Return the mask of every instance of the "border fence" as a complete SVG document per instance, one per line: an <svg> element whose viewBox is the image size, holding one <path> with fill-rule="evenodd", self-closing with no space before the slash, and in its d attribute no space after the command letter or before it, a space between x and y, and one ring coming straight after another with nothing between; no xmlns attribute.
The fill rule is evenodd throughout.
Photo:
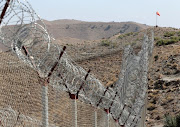
<svg viewBox="0 0 180 127"><path fill-rule="evenodd" d="M1 63L0 70L1 75L0 78L1 83L0 88L0 126L5 127L25 127L29 126L56 127L136 127L140 122L145 102L147 86L147 81L148 61L152 54L154 38L153 31L151 41L145 34L141 50L136 56L131 46L127 46L124 50L122 69L118 81L109 87L105 87L90 71L91 70L86 71L74 62L65 51L67 47L62 47L52 43L53 39L49 35L47 31L46 26L27 1L11 0L1 0L0 5L0 10L1 16L0 23L0 43L12 50L9 52L4 52L0 54Z"/></svg>

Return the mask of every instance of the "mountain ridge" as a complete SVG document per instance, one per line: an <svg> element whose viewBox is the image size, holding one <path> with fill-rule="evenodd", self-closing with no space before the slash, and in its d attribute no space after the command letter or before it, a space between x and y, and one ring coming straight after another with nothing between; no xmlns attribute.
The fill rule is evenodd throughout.
<svg viewBox="0 0 180 127"><path fill-rule="evenodd" d="M143 24L132 22L90 22L75 20L70 20L64 19L62 20L57 20L51 21L43 20L46 25L48 30L56 39L60 39L69 37L70 38L74 38L84 40L96 40L104 38L107 38L111 37L116 34L121 33L137 32L144 29L151 27Z"/></svg>

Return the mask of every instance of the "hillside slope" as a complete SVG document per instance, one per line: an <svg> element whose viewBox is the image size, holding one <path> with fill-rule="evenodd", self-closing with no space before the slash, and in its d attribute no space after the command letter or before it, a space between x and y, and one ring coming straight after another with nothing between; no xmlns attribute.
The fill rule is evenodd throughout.
<svg viewBox="0 0 180 127"><path fill-rule="evenodd" d="M180 32L178 29L170 28L153 28L155 36L154 51L151 62L149 72L149 78L148 102L147 109L148 107L147 122L148 127L155 126L159 124L163 124L164 119L164 115L167 114L176 115L180 113L180 52ZM150 36L152 28L149 29L140 31L140 32L131 33L123 34L118 34L108 39L104 39L95 41L87 41L82 43L76 44L62 44L67 46L67 51L75 61L79 63L83 67L87 70L91 68L93 74L102 81L104 85L108 86L114 83L117 79L120 71L122 58L123 48L126 44L131 44L137 53L140 49L140 46L145 32Z"/></svg>
<svg viewBox="0 0 180 127"><path fill-rule="evenodd" d="M132 22L92 22L88 22L73 20L62 20L48 21L44 20L45 24L46 24L49 31L56 39L69 38L74 38L84 40L94 40L111 37L112 36L118 33L121 33L136 32L149 27L145 25Z"/></svg>

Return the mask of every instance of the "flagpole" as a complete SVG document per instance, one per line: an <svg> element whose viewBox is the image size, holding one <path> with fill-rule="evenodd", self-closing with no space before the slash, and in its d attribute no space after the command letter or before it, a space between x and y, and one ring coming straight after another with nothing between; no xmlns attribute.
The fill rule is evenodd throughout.
<svg viewBox="0 0 180 127"><path fill-rule="evenodd" d="M156 28L157 26L157 13L156 15Z"/></svg>

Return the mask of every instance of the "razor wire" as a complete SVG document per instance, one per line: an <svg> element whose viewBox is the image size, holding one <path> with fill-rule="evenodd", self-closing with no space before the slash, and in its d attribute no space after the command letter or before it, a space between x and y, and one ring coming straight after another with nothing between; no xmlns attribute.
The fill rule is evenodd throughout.
<svg viewBox="0 0 180 127"><path fill-rule="evenodd" d="M141 51L137 54L137 57L130 46L126 47L124 52L122 68L119 78L118 82L112 87L104 87L100 81L92 74L90 74L81 67L74 62L68 55L61 46L51 43L53 40L49 35L47 31L46 26L27 1L22 2L18 0L14 0L9 2L9 6L3 18L0 28L0 41L6 46L12 49L19 58L38 72L39 76L43 79L47 79L48 84L52 86L53 88L65 91L79 99L84 102L103 109L109 110L114 120L118 121L120 125L125 125L131 127L136 126L140 118L141 111L144 104L144 99L146 94L147 86L147 82L148 60L152 53L153 43L153 39L149 41L145 35ZM3 0L0 3L0 11L1 13L6 2L7 1Z"/></svg>
<svg viewBox="0 0 180 127"><path fill-rule="evenodd" d="M14 110L10 107L8 107L6 108L0 109L0 114L1 122L0 126L1 125L4 127L8 127L23 126L42 126L42 125L41 121L38 120L28 116L26 116ZM55 125L51 124L50 123L50 127L56 127Z"/></svg>
<svg viewBox="0 0 180 127"><path fill-rule="evenodd" d="M133 117L140 117L138 116L141 112L142 108L144 105L144 101L146 96L147 86L147 79L148 63L150 56L151 58L153 47L153 40L154 36L152 31L152 40L149 41L148 37L146 36L144 36L144 40L143 42L141 51L136 56L135 54L130 46L126 47L124 51L123 61L121 73L117 82L117 83L114 88L120 93L118 93L120 100L119 100L124 106L124 111L126 107L126 111L123 112L125 117L127 118L123 118L123 115L119 120L119 121L121 124L125 124L130 125L130 119L128 120L126 119Z"/></svg>

